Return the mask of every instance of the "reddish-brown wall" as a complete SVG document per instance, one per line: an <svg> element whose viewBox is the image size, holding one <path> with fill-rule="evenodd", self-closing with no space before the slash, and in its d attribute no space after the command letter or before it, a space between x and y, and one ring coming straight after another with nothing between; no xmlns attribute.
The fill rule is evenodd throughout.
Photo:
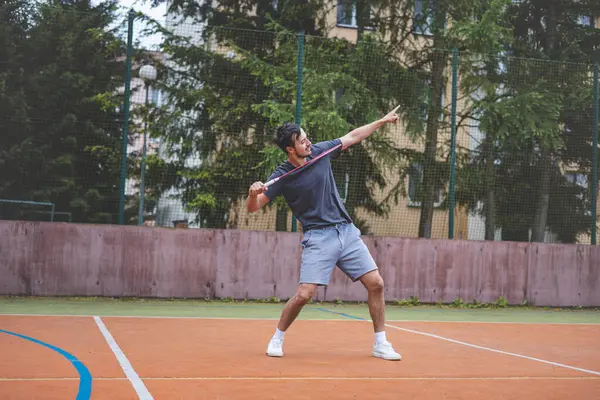
<svg viewBox="0 0 600 400"><path fill-rule="evenodd" d="M5 221L0 221L0 294L25 295L179 297L202 298L206 297L265 298L273 296L286 299L292 295L297 284L301 251L299 233L225 230L170 229L160 228ZM421 302L451 302L459 297L466 301L492 302L503 296L513 305L527 300L537 305L570 306L600 306L600 246L435 240L383 237L364 237L380 268L386 284L386 299L391 300L417 296ZM366 292L360 283L352 283L336 268L328 288L319 288L316 300L366 301Z"/></svg>

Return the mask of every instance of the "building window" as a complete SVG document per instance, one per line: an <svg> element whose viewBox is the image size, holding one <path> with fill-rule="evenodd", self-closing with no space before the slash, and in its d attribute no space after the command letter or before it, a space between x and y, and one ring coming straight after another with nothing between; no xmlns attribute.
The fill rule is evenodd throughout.
<svg viewBox="0 0 600 400"><path fill-rule="evenodd" d="M588 192L588 196L589 194L588 176L584 173L572 172L569 173L565 173L564 175L567 181L572 184L578 186ZM576 196L582 200L584 197L584 192Z"/></svg>
<svg viewBox="0 0 600 400"><path fill-rule="evenodd" d="M581 26L586 27L594 27L594 25L595 25L592 17L591 16L587 16L581 15L583 16L579 16L578 20L578 24Z"/></svg>
<svg viewBox="0 0 600 400"><path fill-rule="evenodd" d="M150 91L149 95L150 99L150 101L156 105L157 107L159 104L160 96L160 92L158 89L151 87L149 91Z"/></svg>
<svg viewBox="0 0 600 400"><path fill-rule="evenodd" d="M431 35L431 28L433 24L433 14L434 0L415 0L415 7L413 15L413 29L414 33L422 35Z"/></svg>
<svg viewBox="0 0 600 400"><path fill-rule="evenodd" d="M572 172L574 173L566 173L565 176L566 180L571 183L579 186L586 189L588 188L588 178L586 174L580 173L576 173Z"/></svg>
<svg viewBox="0 0 600 400"><path fill-rule="evenodd" d="M420 190L423 177L423 168L421 164L416 163L411 166L409 174L409 183L408 194L409 202L415 204L420 203L421 195Z"/></svg>
<svg viewBox="0 0 600 400"><path fill-rule="evenodd" d="M356 0L338 0L337 7L337 25L344 27L357 28L356 4ZM369 20L373 19L373 9L370 5ZM365 29L373 29L369 26L365 26Z"/></svg>
<svg viewBox="0 0 600 400"><path fill-rule="evenodd" d="M337 24L345 26L356 27L356 11L355 2L352 0L338 0L337 11Z"/></svg>
<svg viewBox="0 0 600 400"><path fill-rule="evenodd" d="M412 207L417 207L421 205L421 201L423 196L422 190L423 174L423 165L419 163L413 163L410 169L408 179L409 177L408 188L408 205ZM438 188L437 198L434 202L434 207L438 207L442 204L443 200L443 190Z"/></svg>
<svg viewBox="0 0 600 400"><path fill-rule="evenodd" d="M338 106L342 105L343 108L348 111L352 109L352 99L347 98L343 97L345 96L345 89L343 88L339 88L333 91L334 102L336 106Z"/></svg>
<svg viewBox="0 0 600 400"><path fill-rule="evenodd" d="M427 121L428 117L428 113L431 100L432 89L431 85L431 81L432 80L428 79L425 84L425 88L426 92L424 98L425 101L421 104L422 109L421 113L421 117L423 121ZM440 104L440 113L439 120L442 121L444 120L445 114L444 110L445 106L446 89L444 83L442 86Z"/></svg>

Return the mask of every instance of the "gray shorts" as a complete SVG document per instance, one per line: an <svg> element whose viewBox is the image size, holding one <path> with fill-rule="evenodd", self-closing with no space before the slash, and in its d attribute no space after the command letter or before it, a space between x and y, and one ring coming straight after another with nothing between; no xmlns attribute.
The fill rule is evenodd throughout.
<svg viewBox="0 0 600 400"><path fill-rule="evenodd" d="M301 260L300 283L309 283L326 286L336 265L354 282L367 273L377 269L376 263L361 238L361 231L353 224L340 224L322 229L311 229L305 233L302 242L303 251Z"/></svg>

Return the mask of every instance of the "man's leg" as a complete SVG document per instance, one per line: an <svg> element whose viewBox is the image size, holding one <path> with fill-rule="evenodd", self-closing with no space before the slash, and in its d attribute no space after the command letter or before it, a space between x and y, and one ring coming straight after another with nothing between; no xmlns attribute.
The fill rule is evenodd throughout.
<svg viewBox="0 0 600 400"><path fill-rule="evenodd" d="M368 291L368 303L370 315L372 320L375 334L375 343L373 349L372 355L376 357L388 360L401 360L401 355L394 350L391 344L387 341L385 329L385 310L384 287L384 282L378 270L373 270L363 275L359 278L361 282Z"/></svg>
<svg viewBox="0 0 600 400"><path fill-rule="evenodd" d="M360 280L368 292L368 303L370 315L373 323L375 333L381 332L385 332L385 310L384 287L384 282L378 270L373 270L360 277Z"/></svg>
<svg viewBox="0 0 600 400"><path fill-rule="evenodd" d="M317 288L317 284L304 284L299 284L299 285L293 297L289 299L284 308L281 315L277 328L281 331L285 332L297 317L302 309L310 300L313 296Z"/></svg>
<svg viewBox="0 0 600 400"><path fill-rule="evenodd" d="M267 348L267 355L277 357L283 357L283 352L282 348L285 332L297 317L304 306L308 303L315 293L318 285L327 285L339 254L341 248L332 245L337 238L337 230L322 230L306 234L302 244L303 248L301 264L300 278L300 282L294 295L286 304L283 310L276 330Z"/></svg>
<svg viewBox="0 0 600 400"><path fill-rule="evenodd" d="M283 310L275 333L269 343L266 355L273 357L283 357L283 342L285 333L299 314L304 306L308 303L315 293L317 286L316 284L310 284L304 283L298 285L296 292L293 297L288 300Z"/></svg>
<svg viewBox="0 0 600 400"><path fill-rule="evenodd" d="M401 356L392 348L391 344L387 341L385 329L385 313L384 282L380 274L376 264L368 249L360 237L360 231L352 225L347 230L344 242L344 248L342 252L342 258L339 260L338 265L346 275L354 281L360 280L368 292L368 304L375 334L375 343L373 349L373 356L389 360L400 360Z"/></svg>

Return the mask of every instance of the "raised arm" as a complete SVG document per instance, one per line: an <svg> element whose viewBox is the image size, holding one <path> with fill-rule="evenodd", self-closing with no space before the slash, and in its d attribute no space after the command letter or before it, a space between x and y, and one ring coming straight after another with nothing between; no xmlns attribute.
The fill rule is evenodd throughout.
<svg viewBox="0 0 600 400"><path fill-rule="evenodd" d="M396 113L397 107L395 109L379 120L373 122L355 129L347 134L340 138L344 149L362 141L368 137L374 132L381 127L388 123L395 123L399 118Z"/></svg>

